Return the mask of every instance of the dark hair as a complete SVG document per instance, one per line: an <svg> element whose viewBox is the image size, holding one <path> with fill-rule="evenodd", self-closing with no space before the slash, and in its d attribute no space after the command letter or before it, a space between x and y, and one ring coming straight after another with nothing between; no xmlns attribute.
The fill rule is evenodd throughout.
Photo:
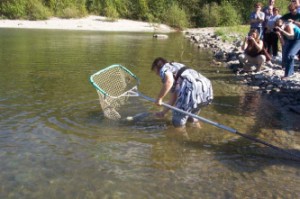
<svg viewBox="0 0 300 199"><path fill-rule="evenodd" d="M256 33L258 34L259 33L257 29L255 28L251 28L249 32L250 34L255 32Z"/></svg>
<svg viewBox="0 0 300 199"><path fill-rule="evenodd" d="M279 18L275 21L275 27L277 27L282 26L283 22L283 20Z"/></svg>
<svg viewBox="0 0 300 199"><path fill-rule="evenodd" d="M297 9L296 5L292 4L289 4L288 9L290 11L296 10Z"/></svg>
<svg viewBox="0 0 300 199"><path fill-rule="evenodd" d="M262 3L258 2L254 4L254 7L259 7L257 6L262 7Z"/></svg>
<svg viewBox="0 0 300 199"><path fill-rule="evenodd" d="M259 35L259 31L255 28L251 28L248 34L249 36L253 33L256 33L256 38L254 38L256 42L259 42L260 38Z"/></svg>
<svg viewBox="0 0 300 199"><path fill-rule="evenodd" d="M151 69L152 71L156 68L160 69L167 63L169 62L165 59L161 57L156 58L154 61L153 61Z"/></svg>

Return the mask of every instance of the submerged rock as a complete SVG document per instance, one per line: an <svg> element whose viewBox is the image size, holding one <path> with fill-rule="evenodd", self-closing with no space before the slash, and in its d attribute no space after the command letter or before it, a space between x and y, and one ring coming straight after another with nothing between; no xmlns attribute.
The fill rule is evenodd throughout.
<svg viewBox="0 0 300 199"><path fill-rule="evenodd" d="M168 37L168 35L164 34L154 34L153 37L159 39L167 39Z"/></svg>

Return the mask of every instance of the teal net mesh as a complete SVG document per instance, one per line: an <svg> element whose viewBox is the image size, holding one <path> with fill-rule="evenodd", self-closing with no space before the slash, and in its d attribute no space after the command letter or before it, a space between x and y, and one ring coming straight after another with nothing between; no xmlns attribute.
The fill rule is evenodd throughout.
<svg viewBox="0 0 300 199"><path fill-rule="evenodd" d="M137 96L137 86L139 82L136 76L129 71L124 67L120 65L113 65L111 66L99 71L91 76L90 80L96 89L99 97L99 101L105 117L110 118L108 119L118 120L122 118L127 116L122 109L125 105L129 103L128 101L129 97Z"/></svg>

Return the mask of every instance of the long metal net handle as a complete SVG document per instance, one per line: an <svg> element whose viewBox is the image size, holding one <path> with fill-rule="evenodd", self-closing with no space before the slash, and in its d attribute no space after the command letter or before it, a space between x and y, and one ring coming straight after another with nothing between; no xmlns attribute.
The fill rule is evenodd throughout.
<svg viewBox="0 0 300 199"><path fill-rule="evenodd" d="M112 115L107 114L106 116L112 119L120 119L121 115L118 113L118 109L122 104L126 104L126 98L132 96L138 96L155 103L154 99L142 94L138 90L139 79L130 71L126 68L120 65L113 65L98 72L91 76L91 81L95 87L98 91L100 103L104 111L108 107L108 113L113 113ZM168 108L181 113L200 120L204 122L225 130L231 133L238 135L255 142L262 144L271 148L277 151L290 155L294 161L295 160L300 161L300 157L299 155L278 147L256 138L242 133L234 129L218 123L199 116L182 110L165 103L162 103L162 105Z"/></svg>
<svg viewBox="0 0 300 199"><path fill-rule="evenodd" d="M278 147L266 142L259 139L240 132L235 129L232 128L218 123L205 118L188 112L182 110L168 104L164 103L161 105L170 109L181 113L197 119L206 123L210 124L214 126L225 130L229 132L240 136L252 141L262 144L271 148L282 153L287 154L294 160L296 161L300 161L300 155L297 154ZM149 101L154 102L155 102L155 99L149 97L141 93L139 93L139 96Z"/></svg>

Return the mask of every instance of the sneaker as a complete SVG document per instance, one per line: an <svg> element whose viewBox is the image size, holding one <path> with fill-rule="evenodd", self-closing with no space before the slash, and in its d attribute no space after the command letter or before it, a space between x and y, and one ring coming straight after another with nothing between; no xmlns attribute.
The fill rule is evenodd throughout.
<svg viewBox="0 0 300 199"><path fill-rule="evenodd" d="M282 60L283 59L279 56L273 56L272 59L273 62L281 62Z"/></svg>
<svg viewBox="0 0 300 199"><path fill-rule="evenodd" d="M285 76L281 77L281 80L292 80L295 76L296 78L296 74L295 73L287 77Z"/></svg>
<svg viewBox="0 0 300 199"><path fill-rule="evenodd" d="M272 67L273 67L273 63L271 61L267 61L266 64L267 66Z"/></svg>

